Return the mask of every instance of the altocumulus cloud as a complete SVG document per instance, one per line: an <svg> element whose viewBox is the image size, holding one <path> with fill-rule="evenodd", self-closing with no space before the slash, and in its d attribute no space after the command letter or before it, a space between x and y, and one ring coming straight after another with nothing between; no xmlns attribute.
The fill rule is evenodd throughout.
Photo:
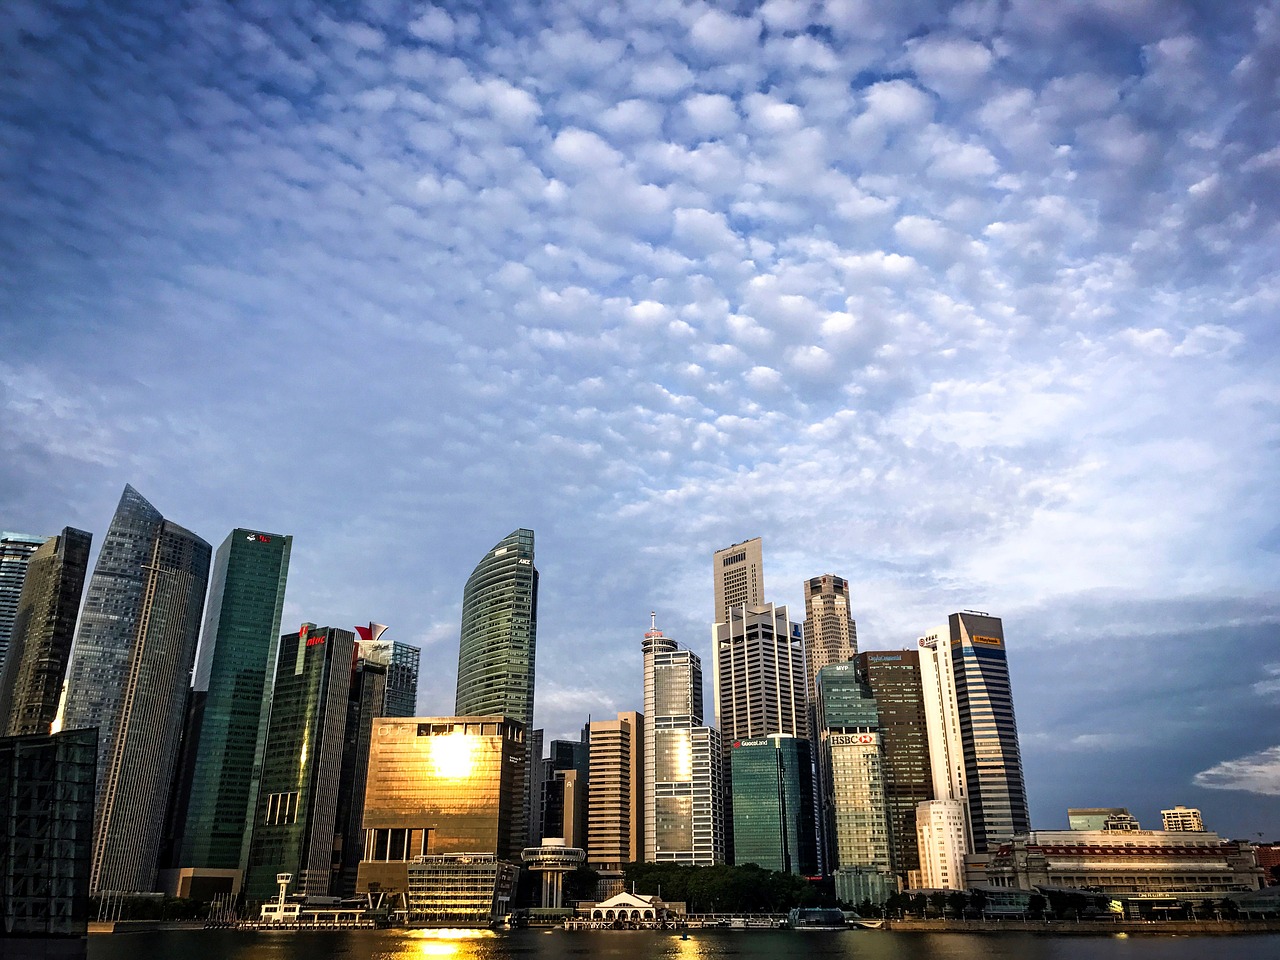
<svg viewBox="0 0 1280 960"><path fill-rule="evenodd" d="M740 538L765 537L768 595L798 607L803 579L829 569L854 581L863 646L902 646L958 606L1004 613L1027 680L1015 688L1037 779L1028 782L1037 823L1085 801L1047 770L1056 743L1103 775L1142 770L1144 802L1161 803L1225 756L1255 757L1273 741L1249 721L1275 706L1252 693L1280 617L1269 597L1280 572L1277 231L1280 227L1275 66L1280 60L1280 4L1132 3L587 2L270 4L8 2L0 19L0 511L5 529L103 528L121 484L132 481L167 514L214 541L236 523L296 534L286 617L348 624L377 618L427 650L421 709L450 711L461 582L485 549L517 525L536 528L541 582L538 720L557 736L639 700L639 637L656 608L667 631L707 655L710 551ZM1280 822L1280 803L1204 792L1206 812L1221 828ZM1221 752L1141 754L1153 726L1217 739ZM1086 697L1055 683L1090 684L1091 664L1121 657L1125 680ZM1192 667L1202 647L1254 673ZM1183 718L1161 703L1166 694L1199 706ZM1166 662L1185 665L1188 687L1167 683ZM1111 618L1134 609L1161 631ZM1245 711L1234 728L1216 701ZM1098 715L1128 726L1111 736Z"/></svg>

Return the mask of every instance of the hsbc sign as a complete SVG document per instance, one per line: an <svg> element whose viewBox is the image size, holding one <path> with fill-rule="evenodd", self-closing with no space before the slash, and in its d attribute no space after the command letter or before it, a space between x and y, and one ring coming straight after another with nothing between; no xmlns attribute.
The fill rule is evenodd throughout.
<svg viewBox="0 0 1280 960"><path fill-rule="evenodd" d="M833 746L856 745L871 745L877 743L877 734L863 733L861 734L848 734L832 735L829 743Z"/></svg>

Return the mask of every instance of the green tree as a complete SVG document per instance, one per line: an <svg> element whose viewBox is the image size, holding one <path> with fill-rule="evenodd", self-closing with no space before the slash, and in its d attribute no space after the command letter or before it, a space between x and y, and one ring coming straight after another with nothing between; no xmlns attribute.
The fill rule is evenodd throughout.
<svg viewBox="0 0 1280 960"><path fill-rule="evenodd" d="M955 917L963 917L964 913L969 901L969 897L963 891L956 891L947 896L947 905Z"/></svg>

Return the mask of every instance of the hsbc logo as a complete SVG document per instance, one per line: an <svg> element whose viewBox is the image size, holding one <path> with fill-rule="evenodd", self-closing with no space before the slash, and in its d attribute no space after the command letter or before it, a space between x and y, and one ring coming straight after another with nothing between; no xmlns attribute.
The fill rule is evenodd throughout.
<svg viewBox="0 0 1280 960"><path fill-rule="evenodd" d="M877 743L876 735L867 733L861 734L849 734L835 735L831 736L830 740L831 746L856 745L868 745Z"/></svg>

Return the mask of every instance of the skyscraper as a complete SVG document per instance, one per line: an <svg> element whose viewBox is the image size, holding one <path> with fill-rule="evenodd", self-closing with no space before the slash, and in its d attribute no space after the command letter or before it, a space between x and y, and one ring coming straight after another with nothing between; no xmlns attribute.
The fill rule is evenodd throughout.
<svg viewBox="0 0 1280 960"><path fill-rule="evenodd" d="M30 556L49 538L6 531L0 534L0 668L2 668L6 655Z"/></svg>
<svg viewBox="0 0 1280 960"><path fill-rule="evenodd" d="M766 869L806 876L813 875L818 869L816 845L811 746L809 740L787 735L774 734L760 739L734 741L730 747L733 808L734 862L738 864L754 863Z"/></svg>
<svg viewBox="0 0 1280 960"><path fill-rule="evenodd" d="M336 878L332 891L334 895L349 897L354 893L359 863L363 852L363 809L373 727L376 718L385 716L387 665L358 655L353 665L347 704L347 714L339 782L336 827L339 836L336 857L340 858L340 875Z"/></svg>
<svg viewBox="0 0 1280 960"><path fill-rule="evenodd" d="M538 573L534 563L534 531L521 527L497 543L475 567L464 588L455 710L456 716L501 715L509 717L525 725L525 746L531 752L532 742L537 618ZM531 776L526 776L521 807L522 829L527 830L531 822ZM528 752L524 769L531 772L535 758Z"/></svg>
<svg viewBox="0 0 1280 960"><path fill-rule="evenodd" d="M764 588L761 538L756 538L716 551L713 555L714 622L729 621L729 609L743 605L754 606L764 603Z"/></svg>
<svg viewBox="0 0 1280 960"><path fill-rule="evenodd" d="M264 751L292 538L238 527L229 534L216 553L202 638L195 671L188 750L194 750L193 769L178 859L178 867L194 876L225 877L237 891L247 857Z"/></svg>
<svg viewBox="0 0 1280 960"><path fill-rule="evenodd" d="M969 852L986 853L1000 842L1029 830L1029 818L1001 619L970 610L950 615L948 625L920 639L919 647L934 788L938 800L960 800L966 805Z"/></svg>
<svg viewBox="0 0 1280 960"><path fill-rule="evenodd" d="M420 658L420 648L402 642L387 639L383 636L387 626L371 622L367 627L359 626L355 627L361 657L386 666L385 696L378 715L384 717L414 717L417 712L417 692Z"/></svg>
<svg viewBox="0 0 1280 960"><path fill-rule="evenodd" d="M93 891L153 891L156 875L187 702L188 685L196 649L209 572L211 549L206 541L166 519L156 529L149 558L143 568L143 589L116 716L107 768L101 779L91 879Z"/></svg>
<svg viewBox="0 0 1280 960"><path fill-rule="evenodd" d="M297 892L309 896L328 896L332 886L341 766L346 733L355 639L350 631L304 623L299 631L281 636L260 788L244 885L245 896L261 900L275 893L277 872L293 873Z"/></svg>
<svg viewBox="0 0 1280 960"><path fill-rule="evenodd" d="M917 846L916 805L934 798L918 650L864 651L856 657L858 674L866 680L878 707L879 729L884 761L883 770L895 869L904 888L916 888L911 876L920 869Z"/></svg>
<svg viewBox="0 0 1280 960"><path fill-rule="evenodd" d="M57 710L75 631L75 626L87 571L91 540L89 533L66 526L60 535L42 544L29 559L10 638L8 655L0 668L0 735L48 734Z"/></svg>
<svg viewBox="0 0 1280 960"><path fill-rule="evenodd" d="M834 873L838 898L856 904L866 900L879 904L895 891L894 858L886 796L885 767L878 703L854 662L827 665L818 673L818 716L822 804L828 849L826 860Z"/></svg>
<svg viewBox="0 0 1280 960"><path fill-rule="evenodd" d="M851 613L848 582L829 573L806 581L804 585L805 613L803 632L808 673L807 693L811 703L816 701L816 678L818 670L830 664L848 662L858 655L856 625Z"/></svg>
<svg viewBox="0 0 1280 960"><path fill-rule="evenodd" d="M643 855L642 833L644 821L643 752L644 716L634 711L619 713L614 721L592 721L589 726L589 776L587 850L589 864L612 871L619 870L624 863L639 861Z"/></svg>
<svg viewBox="0 0 1280 960"><path fill-rule="evenodd" d="M724 861L724 825L718 801L720 776L712 777L713 769L719 774L720 754L718 733L703 726L703 681L700 657L657 630L656 621L645 635L642 645L644 672L644 861L649 862L670 862L694 865L714 865ZM714 763L695 764L696 747L704 749L710 740L715 740Z"/></svg>
<svg viewBox="0 0 1280 960"><path fill-rule="evenodd" d="M548 758L543 760L542 793L540 808L543 815L537 831L539 844L543 837L564 839L565 846L586 849L590 755L588 741L551 740Z"/></svg>
<svg viewBox="0 0 1280 960"><path fill-rule="evenodd" d="M67 675L62 729L98 728L98 797L103 795L102 784L114 740L115 721L119 711L146 588L147 571L163 516L130 485L126 485L101 547L88 587Z"/></svg>

